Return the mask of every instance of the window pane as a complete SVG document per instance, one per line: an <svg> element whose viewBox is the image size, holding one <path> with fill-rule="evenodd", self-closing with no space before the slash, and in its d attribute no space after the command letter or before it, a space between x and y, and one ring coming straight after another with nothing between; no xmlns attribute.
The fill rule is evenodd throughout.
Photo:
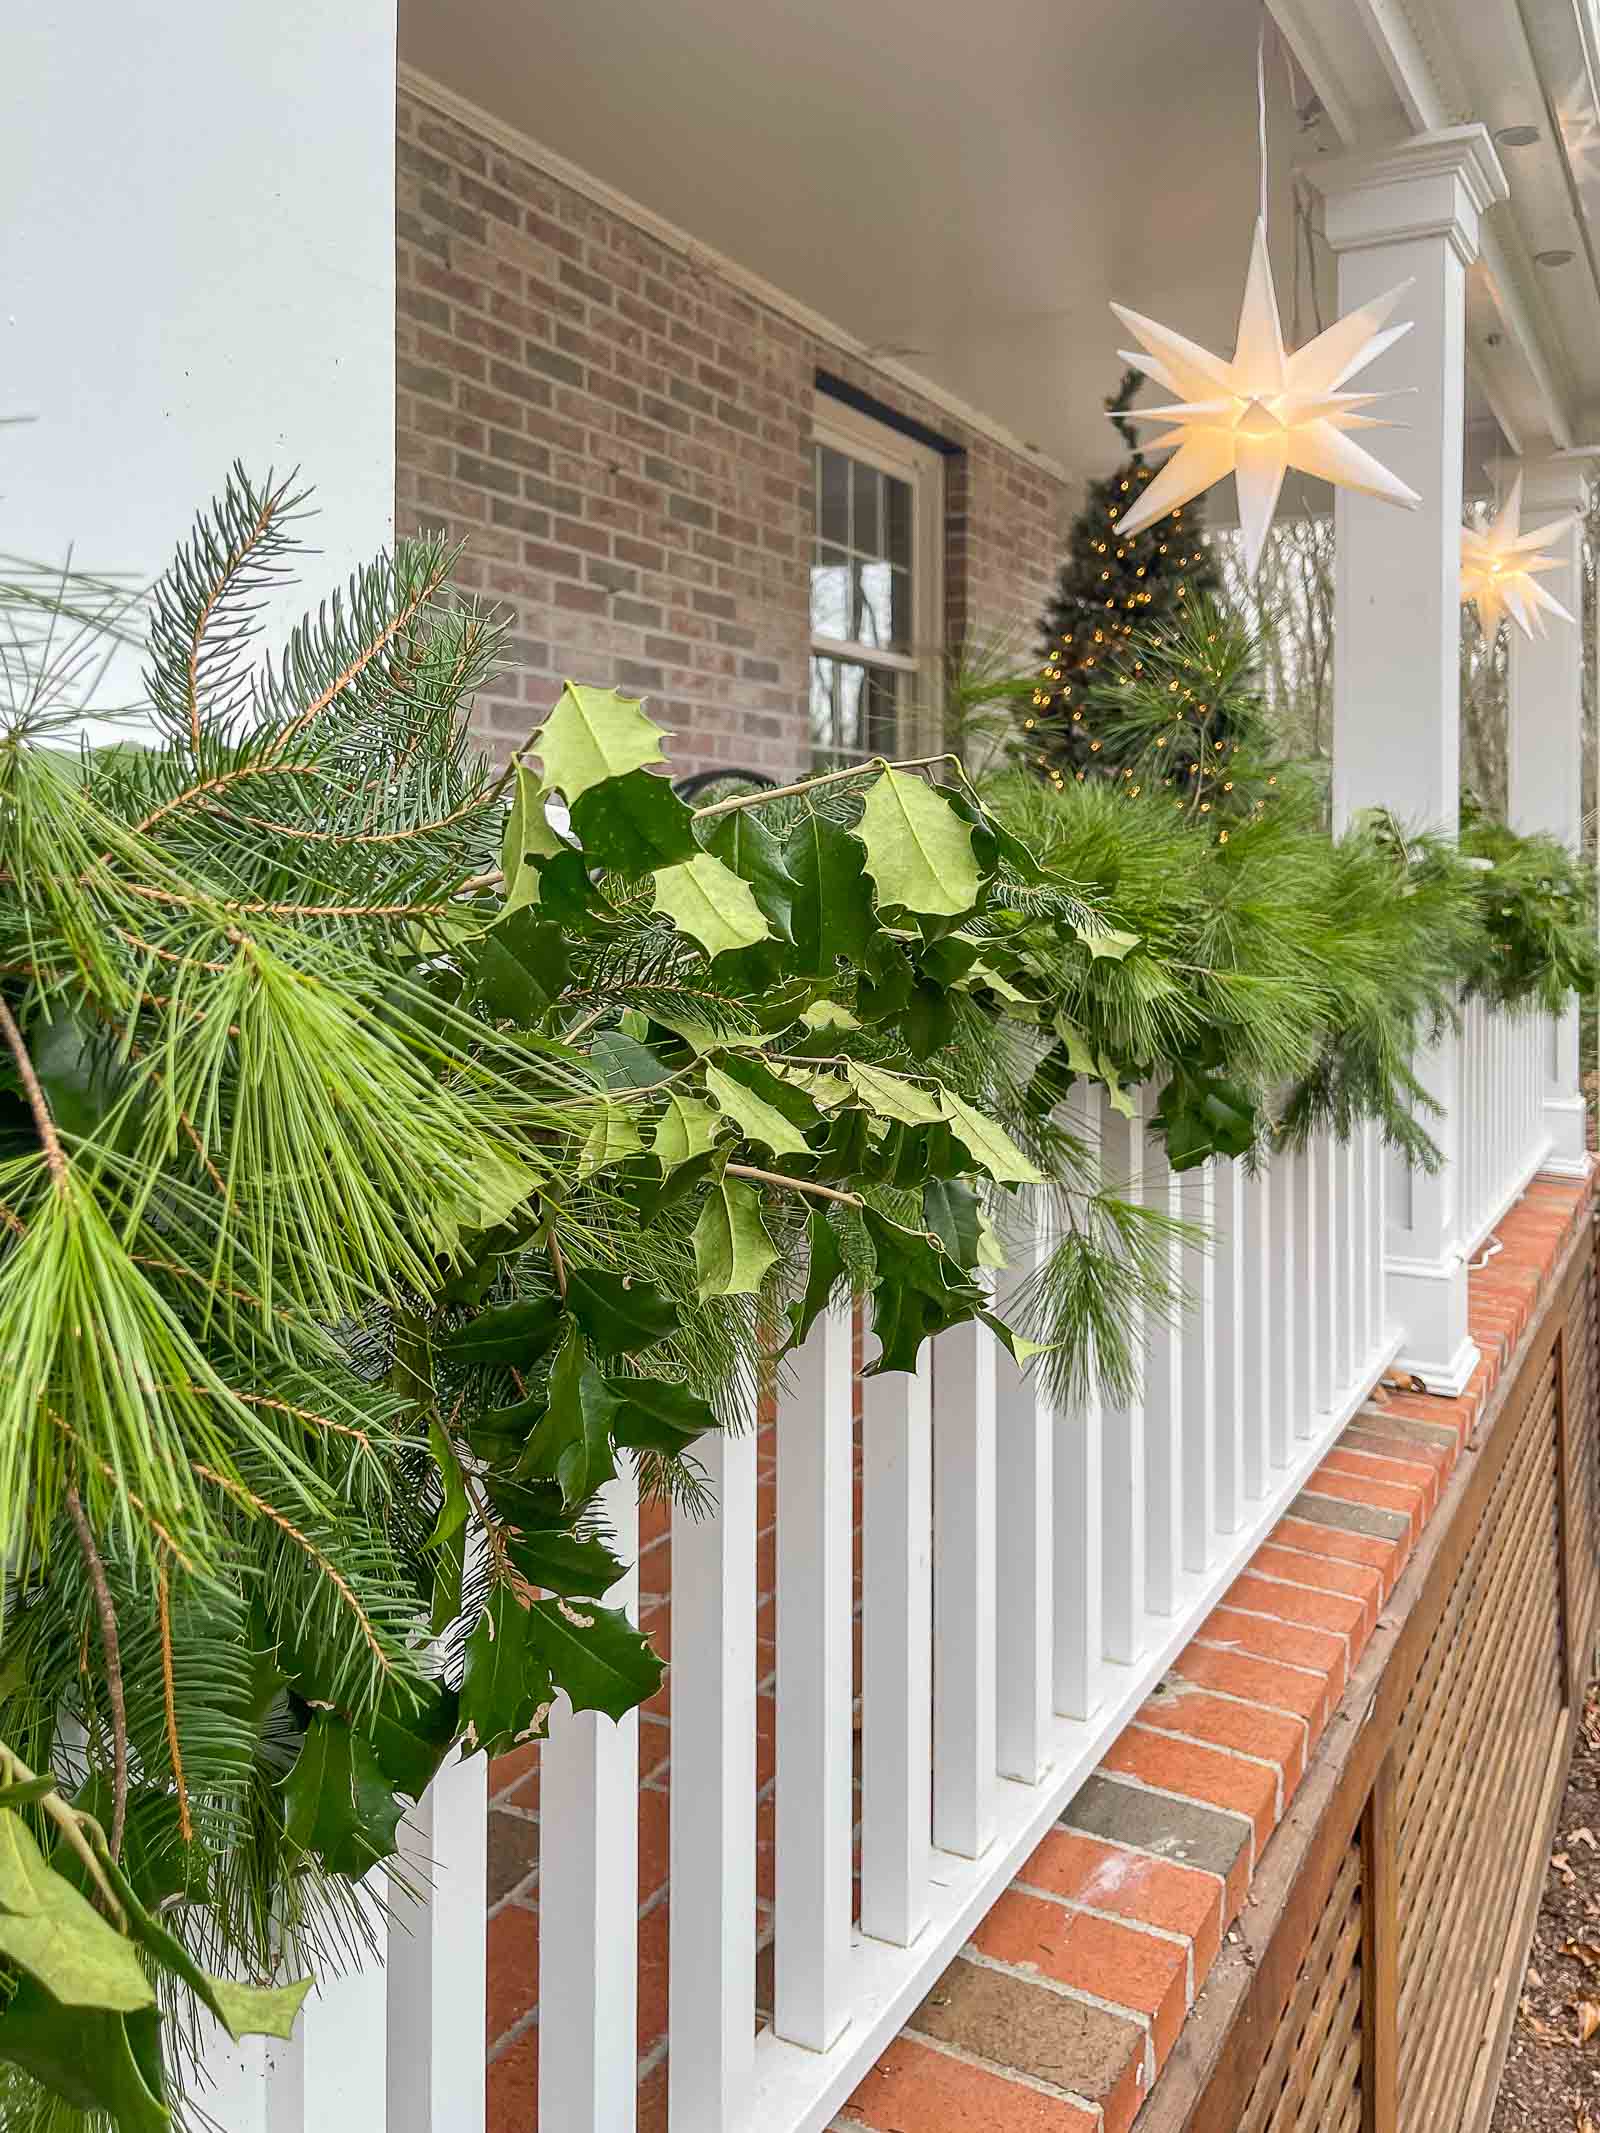
<svg viewBox="0 0 1600 2133"><path fill-rule="evenodd" d="M849 509L850 463L844 455L826 446L817 446L817 536L819 541L843 547L849 543Z"/></svg>
<svg viewBox="0 0 1600 2133"><path fill-rule="evenodd" d="M892 758L899 753L898 718L900 677L892 670L877 668L862 668L865 689L860 728L862 753Z"/></svg>
<svg viewBox="0 0 1600 2133"><path fill-rule="evenodd" d="M877 468L858 462L853 462L853 514L851 546L859 555L876 556L882 553L882 532L879 505L879 491L882 478Z"/></svg>
<svg viewBox="0 0 1600 2133"><path fill-rule="evenodd" d="M896 568L892 572L892 626L890 642L894 650L907 651L912 647L913 623L911 600L911 576L908 570Z"/></svg>
<svg viewBox="0 0 1600 2133"><path fill-rule="evenodd" d="M883 553L898 567L909 570L911 564L912 524L912 490L908 483L886 476L884 480L884 517Z"/></svg>
<svg viewBox="0 0 1600 2133"><path fill-rule="evenodd" d="M872 755L892 756L897 752L901 678L895 671L818 655L812 658L810 716L813 769L839 768Z"/></svg>
<svg viewBox="0 0 1600 2133"><path fill-rule="evenodd" d="M862 644L881 649L890 649L893 642L893 618L890 568L886 562L858 561L852 565L853 589L852 625L849 634Z"/></svg>
<svg viewBox="0 0 1600 2133"><path fill-rule="evenodd" d="M844 550L819 544L816 561L811 570L810 625L813 635L844 639L852 634L849 588L849 566Z"/></svg>

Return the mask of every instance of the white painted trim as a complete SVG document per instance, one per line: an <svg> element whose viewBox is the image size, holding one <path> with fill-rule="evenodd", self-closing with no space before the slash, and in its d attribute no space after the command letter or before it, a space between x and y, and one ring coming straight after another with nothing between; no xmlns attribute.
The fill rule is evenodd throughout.
<svg viewBox="0 0 1600 2133"><path fill-rule="evenodd" d="M811 652L891 670L911 677L911 701L902 690L896 749L902 755L930 752L943 743L939 710L945 645L944 538L946 499L943 455L819 388L814 395L813 438L909 484L913 499L913 618L917 630L910 654L889 652L812 633Z"/></svg>
<svg viewBox="0 0 1600 2133"><path fill-rule="evenodd" d="M879 376L913 393L971 431L1058 480L1069 483L1077 478L1052 456L1023 441L1001 423L904 364L882 357L867 343L754 272L697 239L661 215L594 176L509 123L412 66L402 63L397 73L401 90L635 227L698 268L709 271L767 309L843 353L868 363Z"/></svg>

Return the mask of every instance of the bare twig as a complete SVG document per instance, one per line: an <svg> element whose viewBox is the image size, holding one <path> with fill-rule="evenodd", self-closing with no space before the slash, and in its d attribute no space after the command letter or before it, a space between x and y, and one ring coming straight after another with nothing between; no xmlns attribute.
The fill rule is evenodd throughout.
<svg viewBox="0 0 1600 2133"><path fill-rule="evenodd" d="M552 1269L560 1296L564 1302L567 1296L568 1284L567 1271L563 1255L552 1227L547 1232L548 1250Z"/></svg>
<svg viewBox="0 0 1600 2133"><path fill-rule="evenodd" d="M85 1827L96 1827L92 1818L76 1811L56 1789L41 1796L36 1804L58 1827L70 1847L83 1862L116 1924L126 1929L126 1914L106 1874ZM0 1741L0 1770L9 1784L26 1785L36 1782L36 1775L8 1745Z"/></svg>
<svg viewBox="0 0 1600 2133"><path fill-rule="evenodd" d="M893 762L883 757L871 757L859 764L811 777L786 785L735 796L694 810L695 819L705 819L809 792L824 786L877 771L922 769L941 764L952 764L961 769L959 756L947 751L926 757Z"/></svg>
<svg viewBox="0 0 1600 2133"><path fill-rule="evenodd" d="M780 1187L842 1204L859 1207L865 1204L861 1195L779 1173L731 1162L726 1165L726 1175Z"/></svg>
<svg viewBox="0 0 1600 2133"><path fill-rule="evenodd" d="M52 1177L58 1187L65 1185L68 1167L67 1158L37 1074L18 1025L7 1002L0 996L0 1030L13 1056Z"/></svg>
<svg viewBox="0 0 1600 2133"><path fill-rule="evenodd" d="M75 1484L66 1490L65 1500L95 1595L111 1710L113 1734L113 1814L109 1842L112 1860L119 1857L125 1823L128 1786L128 1747L126 1709L116 1614L103 1563Z"/></svg>
<svg viewBox="0 0 1600 2133"><path fill-rule="evenodd" d="M177 1799L180 1835L185 1844L193 1840L193 1829L178 1733L167 1570L163 1563L158 1570L158 1610L161 1646L165 1727Z"/></svg>

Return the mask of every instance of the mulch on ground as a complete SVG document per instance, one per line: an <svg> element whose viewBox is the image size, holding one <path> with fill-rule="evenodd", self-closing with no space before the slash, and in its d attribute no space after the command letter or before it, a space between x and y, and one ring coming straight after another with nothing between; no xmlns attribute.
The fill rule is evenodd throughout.
<svg viewBox="0 0 1600 2133"><path fill-rule="evenodd" d="M1490 2133L1600 2133L1600 1681L1587 1691L1582 1721Z"/></svg>

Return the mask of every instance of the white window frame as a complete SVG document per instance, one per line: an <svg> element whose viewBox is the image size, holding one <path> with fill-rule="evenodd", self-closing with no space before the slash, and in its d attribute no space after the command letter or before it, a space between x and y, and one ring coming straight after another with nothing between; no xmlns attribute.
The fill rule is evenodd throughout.
<svg viewBox="0 0 1600 2133"><path fill-rule="evenodd" d="M906 483L912 491L912 605L915 633L909 653L879 650L813 633L810 652L909 675L912 706L903 705L896 752L901 758L928 752L942 745L941 714L945 628L944 605L944 466L942 453L818 390L814 401L813 443L828 446Z"/></svg>

